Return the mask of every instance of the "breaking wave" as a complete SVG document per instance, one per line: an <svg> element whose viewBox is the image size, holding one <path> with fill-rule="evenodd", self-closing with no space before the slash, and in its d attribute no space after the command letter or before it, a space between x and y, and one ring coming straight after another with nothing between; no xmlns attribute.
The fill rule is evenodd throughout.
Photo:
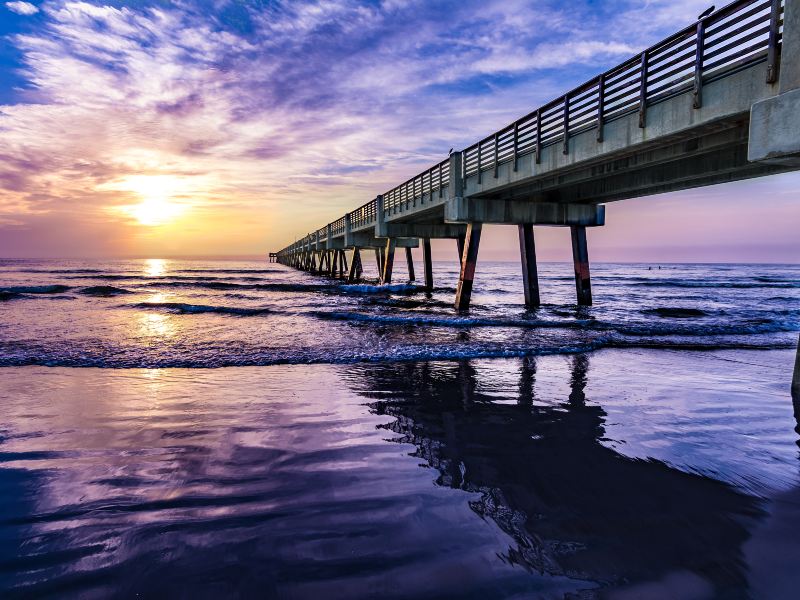
<svg viewBox="0 0 800 600"><path fill-rule="evenodd" d="M191 314L214 313L242 316L262 315L272 312L270 309L262 307L242 307L220 306L194 304L175 302L143 302L127 306L136 308L160 310L180 314Z"/></svg>

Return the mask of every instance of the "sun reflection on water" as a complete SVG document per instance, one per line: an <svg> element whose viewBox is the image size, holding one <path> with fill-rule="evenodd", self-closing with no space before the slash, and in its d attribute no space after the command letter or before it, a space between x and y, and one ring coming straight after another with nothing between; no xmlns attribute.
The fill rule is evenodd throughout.
<svg viewBox="0 0 800 600"><path fill-rule="evenodd" d="M175 326L169 315L148 313L139 315L138 329L141 335L149 337L159 337L166 338L175 336Z"/></svg>
<svg viewBox="0 0 800 600"><path fill-rule="evenodd" d="M164 275L167 270L167 260L163 259L146 259L144 266L144 275L151 277L156 277Z"/></svg>

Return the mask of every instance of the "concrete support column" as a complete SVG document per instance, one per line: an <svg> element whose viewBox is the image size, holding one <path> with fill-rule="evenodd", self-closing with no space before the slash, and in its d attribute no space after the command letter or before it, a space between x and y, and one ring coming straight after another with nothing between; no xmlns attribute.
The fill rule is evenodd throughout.
<svg viewBox="0 0 800 600"><path fill-rule="evenodd" d="M588 249L585 226L571 226L572 247L578 305L584 306L588 306L592 305L592 298L590 278L590 271L588 253Z"/></svg>
<svg viewBox="0 0 800 600"><path fill-rule="evenodd" d="M347 258L344 250L340 250L340 278L345 278L345 274L348 270Z"/></svg>
<svg viewBox="0 0 800 600"><path fill-rule="evenodd" d="M464 310L469 307L473 285L475 271L482 228L482 223L469 223L464 243L464 249L460 259L461 267L455 302L455 308L458 310Z"/></svg>
<svg viewBox="0 0 800 600"><path fill-rule="evenodd" d="M526 307L538 307L540 304L540 297L535 249L535 240L532 224L519 224L518 228L523 279L523 284L525 301Z"/></svg>
<svg viewBox="0 0 800 600"><path fill-rule="evenodd" d="M457 249L459 260L460 265L463 259L465 243L465 235L460 235L456 238L457 244Z"/></svg>
<svg viewBox="0 0 800 600"><path fill-rule="evenodd" d="M406 247L405 250L409 281L415 281L415 275L413 259L412 252L410 247Z"/></svg>
<svg viewBox="0 0 800 600"><path fill-rule="evenodd" d="M347 283L356 283L359 278L360 250L358 247L354 247L353 254L351 261L347 279Z"/></svg>
<svg viewBox="0 0 800 600"><path fill-rule="evenodd" d="M432 256L430 238L424 238L423 243L424 280L425 284L425 289L428 293L433 291Z"/></svg>
<svg viewBox="0 0 800 600"><path fill-rule="evenodd" d="M378 273L379 279L381 278L383 271L382 248L375 248L376 265Z"/></svg>
<svg viewBox="0 0 800 600"><path fill-rule="evenodd" d="M383 270L381 279L381 283L390 285L392 277L393 264L396 245L396 240L392 238L387 239L385 254L383 262Z"/></svg>

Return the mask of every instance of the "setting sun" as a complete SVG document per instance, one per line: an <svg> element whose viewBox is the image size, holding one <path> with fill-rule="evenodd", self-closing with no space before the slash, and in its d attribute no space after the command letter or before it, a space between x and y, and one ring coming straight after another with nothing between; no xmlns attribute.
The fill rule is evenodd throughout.
<svg viewBox="0 0 800 600"><path fill-rule="evenodd" d="M177 202L177 198L192 197L192 182L187 179L168 175L139 175L137 176L128 176L106 185L104 189L131 193L142 199L140 203L118 207L119 211L135 219L139 224L147 226L157 226L165 224L180 216L188 207L187 202Z"/></svg>
<svg viewBox="0 0 800 600"><path fill-rule="evenodd" d="M141 225L155 226L165 224L184 212L184 207L160 198L150 198L137 205L126 207L126 212L136 219Z"/></svg>

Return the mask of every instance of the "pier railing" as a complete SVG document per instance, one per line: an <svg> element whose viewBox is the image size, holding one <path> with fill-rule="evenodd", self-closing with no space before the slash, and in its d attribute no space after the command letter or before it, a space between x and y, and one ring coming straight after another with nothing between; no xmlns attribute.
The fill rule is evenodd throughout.
<svg viewBox="0 0 800 600"><path fill-rule="evenodd" d="M694 108L702 107L702 90L704 85L762 62L767 62L767 84L776 82L783 23L783 0L737 0L652 46L635 56L533 111L463 150L461 177L477 176L479 184L487 171L497 178L499 165L511 162L515 171L520 157L534 153L536 162L540 161L542 148L561 143L563 154L569 154L569 138L592 129L596 130L597 141L602 143L604 125L616 119L638 112L639 127L646 127L648 108L677 95L692 93ZM383 194L384 217L388 217L429 204L443 202L452 176L448 158ZM352 229L363 229L378 222L378 200L374 199L330 224L331 236L344 235L347 216ZM317 240L327 240L328 225L315 232ZM296 242L280 253L300 248L303 242ZM315 239L313 232L306 239Z"/></svg>

